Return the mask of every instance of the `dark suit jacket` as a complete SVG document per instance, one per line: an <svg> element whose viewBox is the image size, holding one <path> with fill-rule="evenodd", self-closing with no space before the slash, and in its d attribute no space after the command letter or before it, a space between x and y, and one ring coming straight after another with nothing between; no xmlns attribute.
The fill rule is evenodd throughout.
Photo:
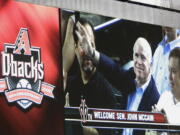
<svg viewBox="0 0 180 135"><path fill-rule="evenodd" d="M123 98L122 108L119 109L126 109L127 105L127 101L128 95L136 90L135 75L133 68L132 68L129 70L123 70L119 65L103 54L100 54L100 59L98 67L98 69L105 77L110 82L119 90L122 92ZM138 111L151 111L151 107L158 102L159 96L160 96L158 92L156 87L155 82L152 76L149 84L144 93L139 106L138 109ZM143 129L142 131L134 130L133 132L134 134L143 135L144 133Z"/></svg>

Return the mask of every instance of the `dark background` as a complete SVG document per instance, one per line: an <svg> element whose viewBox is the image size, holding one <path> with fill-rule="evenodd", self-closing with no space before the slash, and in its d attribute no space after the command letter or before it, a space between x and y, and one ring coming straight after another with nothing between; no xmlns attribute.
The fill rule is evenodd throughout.
<svg viewBox="0 0 180 135"><path fill-rule="evenodd" d="M152 50L153 53L158 44L162 39L162 30L161 26L152 25L136 22L129 21L125 20L120 20L120 21L96 31L95 33L96 35L96 42L97 50L100 50L98 51L103 52L107 55L114 58L116 60L120 62L120 64L124 64L128 61L132 60L133 52L133 47L135 42L138 37L142 37L146 38L149 43L150 43Z"/></svg>

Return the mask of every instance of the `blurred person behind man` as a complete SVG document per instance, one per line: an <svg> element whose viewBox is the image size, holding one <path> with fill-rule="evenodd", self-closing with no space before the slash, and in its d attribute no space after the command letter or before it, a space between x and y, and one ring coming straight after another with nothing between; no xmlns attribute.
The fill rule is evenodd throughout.
<svg viewBox="0 0 180 135"><path fill-rule="evenodd" d="M174 28L167 27L163 27L162 30L164 34L163 40L159 43L157 47L153 56L153 65L152 72L154 79L155 80L158 91L160 94L161 95L164 91L169 90L170 90L170 84L168 76L169 76L168 63L168 58L171 50L172 50L176 47L180 47L180 37L177 37L177 30Z"/></svg>

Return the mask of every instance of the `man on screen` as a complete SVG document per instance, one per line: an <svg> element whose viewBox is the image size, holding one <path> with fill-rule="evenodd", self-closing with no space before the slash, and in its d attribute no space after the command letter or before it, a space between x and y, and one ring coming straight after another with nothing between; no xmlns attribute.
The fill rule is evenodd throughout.
<svg viewBox="0 0 180 135"><path fill-rule="evenodd" d="M68 97L70 106L76 106L79 107L81 103L81 100L82 98L85 99L87 106L92 108L115 108L116 105L116 100L114 94L113 94L113 89L116 89L112 87L110 83L101 74L97 72L96 68L93 62L90 58L84 55L84 53L79 44L79 40L75 37L74 44L68 44L69 46L72 46L71 50L72 52L68 54L72 55L71 53L75 53L76 56L79 63L80 73L75 75L67 77L66 92L68 92L69 97ZM81 23L85 31L86 32L85 35L89 42L91 42L90 44L92 48L95 48L94 30L93 30L93 26L91 25L91 23L84 19L78 20L78 23ZM97 135L96 134L105 135L105 134L110 134L109 131L97 130L92 128L83 128L83 134ZM66 60L66 63L68 63L68 65L71 65L72 63L68 63L67 59L65 59L66 57L64 55L63 60ZM65 50L66 52L69 52L68 48L64 48L63 50L65 55ZM72 48L74 48L74 51L72 51ZM63 67L66 67L64 64Z"/></svg>
<svg viewBox="0 0 180 135"><path fill-rule="evenodd" d="M157 105L154 109L158 110L156 111L161 111L163 110L166 115L167 119L167 122L171 124L176 124L180 125L180 116L179 118L180 110L180 48L175 48L170 52L169 59L169 78L171 87L171 91L167 91L165 92L161 95Z"/></svg>
<svg viewBox="0 0 180 135"><path fill-rule="evenodd" d="M130 111L151 111L152 106L158 102L159 96L154 80L151 74L152 54L152 52L149 44L146 39L142 38L141 37L137 39L134 45L133 52L133 56L134 66L135 67L128 70L124 70L116 63L108 57L101 53L100 53L89 45L92 42L89 42L87 38L84 36L85 32L85 30L83 26L79 23L78 22L77 27L76 34L79 40L79 46L84 52L87 57L91 58L98 68L98 72L99 70L108 80L112 84L122 92L124 100L124 105L121 109L126 109ZM145 133L146 132L138 130L140 131L135 130L125 129L124 131L123 129L123 134L130 135L134 134L141 135Z"/></svg>
<svg viewBox="0 0 180 135"><path fill-rule="evenodd" d="M113 94L113 89L114 89L111 85L101 74L97 72L96 68L93 62L89 57L85 56L83 51L80 46L78 40L76 41L75 39L75 47L74 52L76 56L79 63L80 73L77 75L70 76L67 81L67 84L66 89L69 93L69 97L70 105L73 106L79 106L81 102L81 98L84 98L88 107L99 108L115 108L115 104L116 102L115 98ZM84 19L80 19L78 22L82 24L86 32L86 37L91 43L91 47L95 49L95 43L93 27L88 21Z"/></svg>

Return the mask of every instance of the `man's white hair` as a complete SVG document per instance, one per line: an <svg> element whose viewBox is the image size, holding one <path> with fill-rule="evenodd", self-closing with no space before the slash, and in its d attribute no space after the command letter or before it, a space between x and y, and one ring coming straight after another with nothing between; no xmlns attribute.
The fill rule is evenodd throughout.
<svg viewBox="0 0 180 135"><path fill-rule="evenodd" d="M140 46L146 51L148 58L149 62L152 63L152 50L150 45L146 39L142 37L139 37L135 42L133 49L133 52L135 48L139 46Z"/></svg>

